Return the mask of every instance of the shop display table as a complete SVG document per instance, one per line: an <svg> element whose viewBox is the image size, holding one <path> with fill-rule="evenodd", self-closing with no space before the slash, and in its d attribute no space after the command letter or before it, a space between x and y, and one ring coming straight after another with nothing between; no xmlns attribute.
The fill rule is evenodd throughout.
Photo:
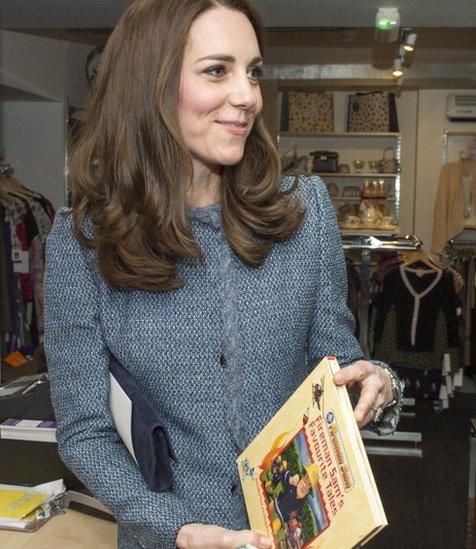
<svg viewBox="0 0 476 549"><path fill-rule="evenodd" d="M54 516L34 533L28 533L0 530L0 547L11 549L92 549L90 548L117 549L117 524L112 522L90 516L67 508L65 514Z"/></svg>

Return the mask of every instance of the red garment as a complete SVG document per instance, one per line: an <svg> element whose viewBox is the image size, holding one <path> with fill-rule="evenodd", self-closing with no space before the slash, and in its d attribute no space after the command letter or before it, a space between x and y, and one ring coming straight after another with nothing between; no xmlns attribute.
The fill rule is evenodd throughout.
<svg viewBox="0 0 476 549"><path fill-rule="evenodd" d="M30 273L15 273L15 275L20 282L21 291L22 295L24 301L33 301L34 297L32 278ZM26 230L24 218L22 221L16 225L15 229L18 237L21 243L21 250L27 252L29 251L26 234Z"/></svg>

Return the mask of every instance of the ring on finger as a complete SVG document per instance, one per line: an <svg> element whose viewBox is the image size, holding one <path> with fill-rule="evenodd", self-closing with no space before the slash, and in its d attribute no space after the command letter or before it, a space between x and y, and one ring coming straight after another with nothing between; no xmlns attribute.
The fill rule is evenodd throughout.
<svg viewBox="0 0 476 549"><path fill-rule="evenodd" d="M382 417L384 413L382 407L377 407L371 406L371 408L374 412L373 421L374 423L378 423Z"/></svg>

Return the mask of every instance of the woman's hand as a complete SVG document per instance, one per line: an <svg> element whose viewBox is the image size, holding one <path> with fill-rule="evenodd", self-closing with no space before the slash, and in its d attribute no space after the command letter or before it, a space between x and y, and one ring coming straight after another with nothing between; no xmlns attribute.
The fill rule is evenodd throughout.
<svg viewBox="0 0 476 549"><path fill-rule="evenodd" d="M176 546L180 549L236 549L244 547L248 544L254 546L258 549L269 549L272 545L271 539L254 531L248 530L235 531L226 529L218 526L202 524L185 524L179 531L176 540Z"/></svg>
<svg viewBox="0 0 476 549"><path fill-rule="evenodd" d="M346 385L350 392L360 392L360 397L354 411L355 417L359 427L361 428L371 421L374 417L376 412L379 408L384 409L393 399L392 385L390 376L386 370L379 366L363 360L359 360L336 373L333 378L336 385Z"/></svg>

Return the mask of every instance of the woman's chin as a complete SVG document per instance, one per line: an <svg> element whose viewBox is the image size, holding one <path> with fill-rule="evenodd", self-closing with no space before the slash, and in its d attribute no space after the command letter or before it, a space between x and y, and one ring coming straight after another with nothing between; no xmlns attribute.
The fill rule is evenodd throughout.
<svg viewBox="0 0 476 549"><path fill-rule="evenodd" d="M220 159L217 159L219 164L223 166L233 166L237 164L242 160L244 152L242 150L240 153L232 154L228 154L220 155Z"/></svg>

